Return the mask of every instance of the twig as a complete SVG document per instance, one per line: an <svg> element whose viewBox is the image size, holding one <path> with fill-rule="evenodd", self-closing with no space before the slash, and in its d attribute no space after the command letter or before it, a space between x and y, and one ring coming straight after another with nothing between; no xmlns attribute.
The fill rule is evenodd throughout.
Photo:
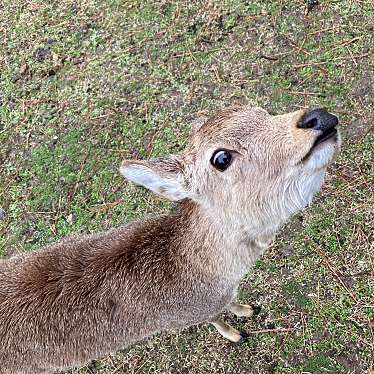
<svg viewBox="0 0 374 374"><path fill-rule="evenodd" d="M362 38L361 35L360 37L356 37L352 39L348 40L346 40L342 41L339 45L337 45L330 50L330 52L331 52L343 46L346 46Z"/></svg>
<svg viewBox="0 0 374 374"><path fill-rule="evenodd" d="M219 82L221 83L222 81L219 75L218 68L215 66L213 66L212 69L218 81Z"/></svg>
<svg viewBox="0 0 374 374"><path fill-rule="evenodd" d="M260 58L261 58L272 61L277 61L278 59L278 57L272 56L268 56L264 54L260 54L259 57Z"/></svg>
<svg viewBox="0 0 374 374"><path fill-rule="evenodd" d="M191 58L194 63L197 63L197 60L194 56L190 49L191 48L188 48L188 52Z"/></svg>
<svg viewBox="0 0 374 374"><path fill-rule="evenodd" d="M316 250L320 256L334 276L346 291L357 304L359 300L353 291L349 289L342 279L341 278L330 262L327 256L323 250L322 250L318 244L316 246Z"/></svg>
<svg viewBox="0 0 374 374"><path fill-rule="evenodd" d="M322 93L307 92L297 91L283 90L281 91L286 92L288 93L297 95L312 96L324 96L324 94Z"/></svg>
<svg viewBox="0 0 374 374"><path fill-rule="evenodd" d="M349 47L347 45L346 47L356 67L358 67L358 64L356 60L354 55L352 53Z"/></svg>
<svg viewBox="0 0 374 374"><path fill-rule="evenodd" d="M345 60L355 58L361 58L369 56L369 53L365 53L367 54L363 54L354 56L348 55L350 56L341 56L329 61L313 62L301 64L296 64L292 66L295 68L299 68L303 67L312 66L324 65L332 62L337 61Z"/></svg>
<svg viewBox="0 0 374 374"><path fill-rule="evenodd" d="M73 192L70 197L70 204L71 204L76 193L80 182L81 182L81 177L83 170L85 164L89 154L89 152L87 152L84 157L84 158L81 163L76 184L75 184Z"/></svg>
<svg viewBox="0 0 374 374"><path fill-rule="evenodd" d="M258 330L246 331L247 334L252 334L269 333L284 333L288 332L295 331L295 328L275 328L273 329L264 329Z"/></svg>
<svg viewBox="0 0 374 374"><path fill-rule="evenodd" d="M332 30L335 30L336 28L336 26L332 26L334 27L330 27L323 29L315 31L316 32L309 33L309 35L313 35L320 34L320 33Z"/></svg>
<svg viewBox="0 0 374 374"><path fill-rule="evenodd" d="M235 49L237 47L226 47L224 48L216 48L208 50L202 51L190 51L189 49L188 53L189 55L193 54L191 55L202 53L210 53L225 50ZM169 58L175 58L184 57L186 56L186 52L184 52L179 54L173 55Z"/></svg>
<svg viewBox="0 0 374 374"><path fill-rule="evenodd" d="M123 200L119 200L114 202L109 203L97 204L92 206L91 209L93 211L97 211L104 212L115 207L119 204L122 203Z"/></svg>
<svg viewBox="0 0 374 374"><path fill-rule="evenodd" d="M50 215L54 213L53 211L26 211L27 214L38 215Z"/></svg>
<svg viewBox="0 0 374 374"><path fill-rule="evenodd" d="M277 61L279 58L280 57L286 56L292 54L293 51L286 51L288 52L283 52L275 54L271 56L266 55L262 53L261 52L258 56L258 58L263 58L272 61Z"/></svg>

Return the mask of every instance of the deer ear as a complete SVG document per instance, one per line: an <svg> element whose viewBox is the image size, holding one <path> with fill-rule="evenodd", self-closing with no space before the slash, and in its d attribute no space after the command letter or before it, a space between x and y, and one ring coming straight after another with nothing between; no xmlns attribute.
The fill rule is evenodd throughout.
<svg viewBox="0 0 374 374"><path fill-rule="evenodd" d="M183 172L183 168L180 162L175 158L161 158L147 161L131 160L124 160L120 168L120 172L124 177L133 182L147 188L153 192L173 201L181 200L187 197L187 192L185 186L185 178Z"/></svg>

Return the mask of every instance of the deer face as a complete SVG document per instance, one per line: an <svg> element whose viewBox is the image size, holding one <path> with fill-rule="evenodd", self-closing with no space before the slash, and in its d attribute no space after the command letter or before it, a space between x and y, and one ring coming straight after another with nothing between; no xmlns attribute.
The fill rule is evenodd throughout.
<svg viewBox="0 0 374 374"><path fill-rule="evenodd" d="M120 171L125 177L152 190L172 200L191 199L203 207L207 212L245 227L251 227L256 233L263 229L277 227L292 214L306 206L322 185L326 168L333 159L339 147L339 137L335 127L338 122L337 118L322 109L310 111L299 111L283 115L272 116L262 109L245 107L222 111L209 119L195 130L185 151L180 155L173 158L149 161L124 161Z"/></svg>

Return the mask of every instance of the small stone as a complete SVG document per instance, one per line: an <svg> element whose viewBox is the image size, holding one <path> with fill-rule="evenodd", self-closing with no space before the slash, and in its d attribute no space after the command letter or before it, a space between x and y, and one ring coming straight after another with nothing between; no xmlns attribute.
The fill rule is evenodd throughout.
<svg viewBox="0 0 374 374"><path fill-rule="evenodd" d="M3 210L0 206L0 220L4 220L6 216L6 214L4 210L4 208Z"/></svg>
<svg viewBox="0 0 374 374"><path fill-rule="evenodd" d="M21 75L25 75L23 74L27 73L28 69L28 65L27 64L23 64L20 68L19 70L19 74Z"/></svg>
<svg viewBox="0 0 374 374"><path fill-rule="evenodd" d="M71 225L73 222L73 214L69 214L66 219L67 223Z"/></svg>
<svg viewBox="0 0 374 374"><path fill-rule="evenodd" d="M39 62L43 62L47 57L50 53L51 52L47 49L43 48L37 48L35 52L35 59Z"/></svg>
<svg viewBox="0 0 374 374"><path fill-rule="evenodd" d="M56 43L56 39L48 38L47 38L45 42L45 43L49 45L54 44Z"/></svg>
<svg viewBox="0 0 374 374"><path fill-rule="evenodd" d="M59 55L53 52L52 53L52 60L55 64L59 63L60 60Z"/></svg>

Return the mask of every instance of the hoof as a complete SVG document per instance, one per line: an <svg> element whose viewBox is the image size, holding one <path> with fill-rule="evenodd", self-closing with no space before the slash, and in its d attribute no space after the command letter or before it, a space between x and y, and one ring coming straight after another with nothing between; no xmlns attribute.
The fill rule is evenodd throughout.
<svg viewBox="0 0 374 374"><path fill-rule="evenodd" d="M240 339L238 343L241 343L245 341L249 336L249 334L244 331L241 331L240 334Z"/></svg>

